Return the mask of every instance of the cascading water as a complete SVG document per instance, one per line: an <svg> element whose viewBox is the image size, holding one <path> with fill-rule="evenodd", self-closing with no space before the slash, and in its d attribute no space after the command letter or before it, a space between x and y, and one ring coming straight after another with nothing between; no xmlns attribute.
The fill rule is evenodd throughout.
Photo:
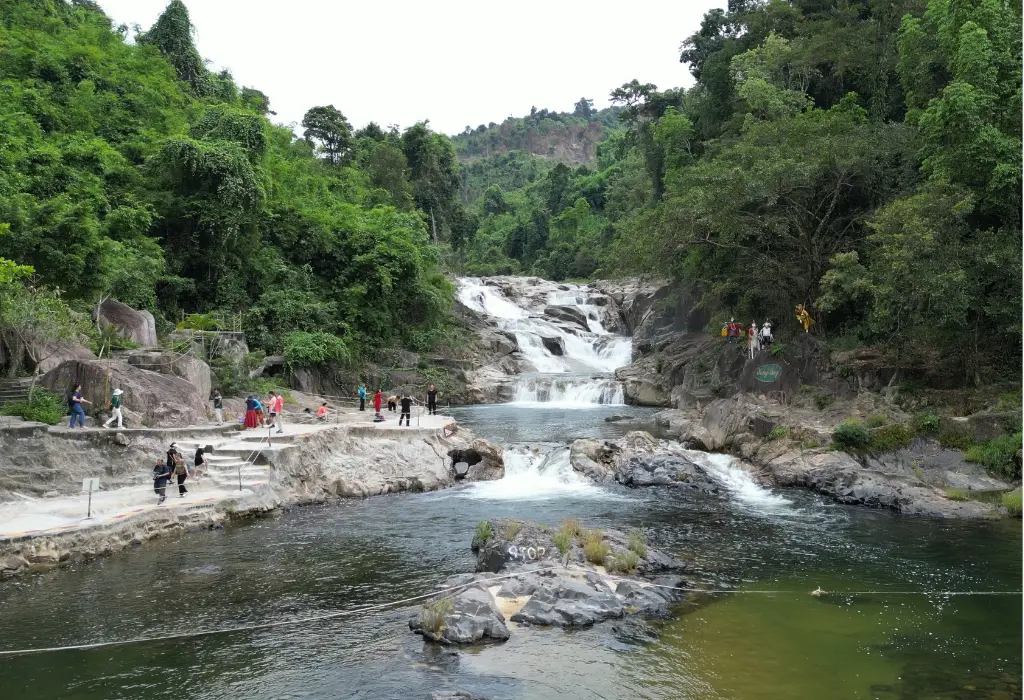
<svg viewBox="0 0 1024 700"><path fill-rule="evenodd" d="M616 369L631 363L631 341L629 337L609 333L602 322L600 298L587 288L572 285L525 299L520 304L508 298L496 287L476 278L459 278L458 283L458 298L463 305L488 317L498 329L514 336L521 355L538 371L518 377L514 391L514 401L525 406L536 405L582 407L600 404L624 404L624 394L621 384L610 375ZM550 316L544 312L551 307L558 307L561 318ZM586 322L585 329L578 320ZM529 309L531 303L538 308Z"/></svg>
<svg viewBox="0 0 1024 700"><path fill-rule="evenodd" d="M613 497L573 470L570 463L570 451L568 447L549 444L528 445L524 444L507 445L503 454L505 474L501 480L475 483L463 493L466 497L499 500L536 500L554 498L571 494L594 496Z"/></svg>
<svg viewBox="0 0 1024 700"><path fill-rule="evenodd" d="M704 467L708 475L720 483L745 504L766 510L773 510L791 505L790 501L757 484L748 472L737 466L735 457L725 454L716 454L690 450L684 450L685 457Z"/></svg>

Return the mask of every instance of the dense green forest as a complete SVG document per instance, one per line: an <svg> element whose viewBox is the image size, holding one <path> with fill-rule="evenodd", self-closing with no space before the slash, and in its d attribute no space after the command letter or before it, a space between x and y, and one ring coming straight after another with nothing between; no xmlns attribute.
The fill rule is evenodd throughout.
<svg viewBox="0 0 1024 700"><path fill-rule="evenodd" d="M612 131L598 146L596 164L542 166L525 153L505 153L471 208L480 223L473 238L459 243L458 260L469 273L529 272L557 279L635 273L670 276L692 286L717 323L724 317L789 319L797 302L809 306L821 331L837 344L883 344L902 367L925 366L972 383L1019 373L1021 341L1021 5L990 0L862 0L844 3L741 0L707 13L699 30L683 42L680 58L696 79L694 88L664 90L635 80L611 91L624 131Z"/></svg>
<svg viewBox="0 0 1024 700"><path fill-rule="evenodd" d="M335 106L311 106L301 125L304 139L269 121L270 99L254 87L238 87L228 72L210 73L194 45L188 12L181 0L172 0L154 26L130 40L128 27L115 27L96 4L82 0L2 0L0 13L0 254L6 258L0 321L8 351L24 342L80 332L91 306L107 296L154 312L164 331L189 314L204 314L204 324L239 315L252 348L310 359L356 358L363 349L378 346L430 347L445 332L453 289L440 270L438 240L447 240L469 221L458 199L457 159L450 140L419 123L401 132L370 125L356 132Z"/></svg>
<svg viewBox="0 0 1024 700"><path fill-rule="evenodd" d="M666 89L635 80L611 91L612 108L597 112L585 97L569 113L540 110L446 138L422 123L401 130L369 124L358 130L332 105L311 105L298 131L271 123L271 100L254 86L239 87L228 72L211 73L195 48L186 5L173 0L152 28L134 35L87 0L0 0L0 337L8 361L37 340L84 333L88 311L108 296L153 311L165 331L187 316L240 319L252 347L307 362L360 357L376 347L431 348L448 335L453 288L445 273L532 273L555 279L642 274L672 277L690 286L717 323L724 317L789 319L797 302L810 307L820 332L836 344L884 344L900 366L927 366L972 383L1018 373L1021 343L1021 21L1019 5L991 0L858 0L847 2L738 0L708 13L679 54L697 82L691 89Z"/></svg>

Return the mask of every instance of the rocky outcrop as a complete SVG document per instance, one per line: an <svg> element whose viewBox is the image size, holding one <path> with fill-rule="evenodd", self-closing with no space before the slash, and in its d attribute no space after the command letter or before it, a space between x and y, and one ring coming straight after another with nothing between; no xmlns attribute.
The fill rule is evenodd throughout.
<svg viewBox="0 0 1024 700"><path fill-rule="evenodd" d="M129 351L118 356L127 361L130 365L155 372L176 376L185 380L194 386L200 397L207 398L211 396L212 386L212 375L210 367L204 361L188 355L183 355L170 351Z"/></svg>
<svg viewBox="0 0 1024 700"><path fill-rule="evenodd" d="M545 348L554 356L565 356L565 347L562 338L553 336L541 336L541 340Z"/></svg>
<svg viewBox="0 0 1024 700"><path fill-rule="evenodd" d="M476 439L467 447L450 450L448 454L452 462L455 478L459 480L472 481L482 481L497 480L503 478L505 473L505 467L503 459L503 448L482 439Z"/></svg>
<svg viewBox="0 0 1024 700"><path fill-rule="evenodd" d="M89 349L75 344L52 342L47 344L34 355L40 359L35 369L39 374L44 374L54 369L64 362L71 360L96 360L96 355Z"/></svg>
<svg viewBox="0 0 1024 700"><path fill-rule="evenodd" d="M479 524L473 544L479 573L455 576L439 586L440 590L465 589L429 604L409 620L410 629L426 638L446 644L465 644L485 639L502 640L514 633L505 623L505 619L520 626L581 627L630 615L667 616L672 603L683 598L686 582L675 573L685 571L684 562L643 543L642 539L615 530L591 531L573 537L563 558L556 547L553 529L531 523L497 519ZM588 560L580 540L583 536L600 543L607 552L602 563ZM608 569L624 567L620 562L628 562L627 570L609 575Z"/></svg>
<svg viewBox="0 0 1024 700"><path fill-rule="evenodd" d="M144 348L155 347L158 343L154 316L149 311L138 311L116 300L108 299L99 304L94 310L94 319L102 326L113 326L121 337L132 341Z"/></svg>
<svg viewBox="0 0 1024 700"><path fill-rule="evenodd" d="M448 644L469 644L485 638L496 640L507 640L510 635L503 616L493 596L485 589L473 587L465 590L448 599L441 599L447 604L425 607L415 616L409 620L409 626L412 631L432 641Z"/></svg>
<svg viewBox="0 0 1024 700"><path fill-rule="evenodd" d="M122 361L72 360L63 363L43 376L40 383L59 395L66 396L76 384L82 384L84 397L92 402L88 410L102 411L113 388L120 388L124 393L121 400L131 416L137 416L144 427L178 427L191 425L206 419L207 400L191 382L176 376L145 370Z"/></svg>
<svg viewBox="0 0 1024 700"><path fill-rule="evenodd" d="M575 324L585 331L589 331L589 326L586 318L583 313L574 307L553 305L544 308L544 314L551 317L565 322L569 324Z"/></svg>

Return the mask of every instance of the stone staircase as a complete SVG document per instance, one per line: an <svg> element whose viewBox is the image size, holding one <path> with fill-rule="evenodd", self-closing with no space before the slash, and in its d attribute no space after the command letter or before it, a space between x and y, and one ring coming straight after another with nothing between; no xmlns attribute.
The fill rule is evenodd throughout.
<svg viewBox="0 0 1024 700"><path fill-rule="evenodd" d="M29 392L32 385L32 377L20 378L0 380L0 406L10 403L25 402L28 400Z"/></svg>
<svg viewBox="0 0 1024 700"><path fill-rule="evenodd" d="M296 447L288 436L275 436L271 445L253 435L239 436L233 433L219 438L178 442L179 448L190 462L196 448L200 446L214 448L205 452L206 469L201 479L216 488L231 489L239 488L253 490L269 484L271 477L271 469L265 457L266 453Z"/></svg>

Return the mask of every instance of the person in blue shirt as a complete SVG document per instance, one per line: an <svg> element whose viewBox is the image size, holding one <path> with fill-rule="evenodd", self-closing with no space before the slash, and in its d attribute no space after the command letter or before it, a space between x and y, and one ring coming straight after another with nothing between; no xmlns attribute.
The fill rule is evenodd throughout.
<svg viewBox="0 0 1024 700"><path fill-rule="evenodd" d="M365 403L367 396L365 385L361 384L358 391L359 401L359 410L364 412L365 408Z"/></svg>
<svg viewBox="0 0 1024 700"><path fill-rule="evenodd" d="M82 403L91 403L83 398L81 390L82 388L80 384L76 384L72 393L69 397L68 401L70 413L70 421L69 428L74 428L77 420L80 428L84 428L85 412Z"/></svg>

